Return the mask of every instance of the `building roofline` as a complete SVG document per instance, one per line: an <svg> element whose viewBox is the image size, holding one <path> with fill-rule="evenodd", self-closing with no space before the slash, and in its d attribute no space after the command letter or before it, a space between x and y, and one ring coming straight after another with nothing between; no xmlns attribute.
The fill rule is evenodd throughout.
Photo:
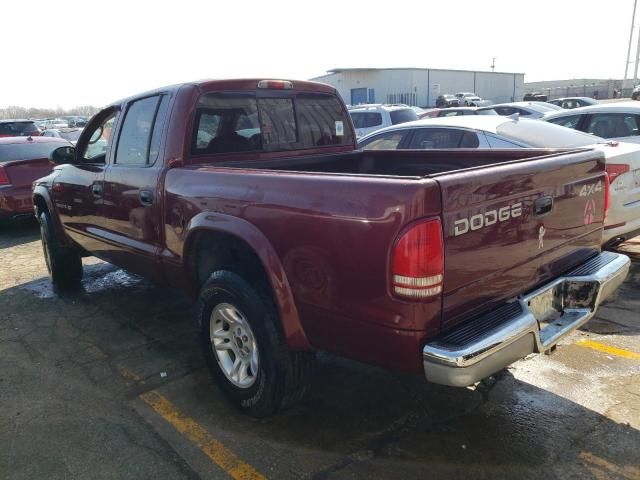
<svg viewBox="0 0 640 480"><path fill-rule="evenodd" d="M328 70L325 74L313 78L318 78L326 75L354 71L369 71L392 70L409 70L432 71L450 71L455 72L478 73L492 73L501 74L524 75L526 74L522 72L485 71L481 70L448 69L442 68L432 68L410 67L391 67L387 68L367 67L361 67L359 68L335 68Z"/></svg>

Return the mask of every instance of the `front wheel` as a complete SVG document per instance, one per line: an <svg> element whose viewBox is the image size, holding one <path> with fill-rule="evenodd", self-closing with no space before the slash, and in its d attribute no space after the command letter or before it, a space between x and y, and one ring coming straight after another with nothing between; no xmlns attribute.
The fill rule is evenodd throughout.
<svg viewBox="0 0 640 480"><path fill-rule="evenodd" d="M62 246L56 237L52 226L52 222L49 213L45 211L40 214L39 219L43 252L50 279L54 287L59 290L67 290L79 287L83 273L81 257L77 251Z"/></svg>
<svg viewBox="0 0 640 480"><path fill-rule="evenodd" d="M310 352L295 352L288 349L281 331L278 314L267 287L251 285L242 277L233 272L220 270L213 273L202 288L199 298L197 314L201 329L201 344L206 361L213 377L234 405L246 413L256 417L265 417L287 407L302 398L308 389L314 364L314 355Z"/></svg>

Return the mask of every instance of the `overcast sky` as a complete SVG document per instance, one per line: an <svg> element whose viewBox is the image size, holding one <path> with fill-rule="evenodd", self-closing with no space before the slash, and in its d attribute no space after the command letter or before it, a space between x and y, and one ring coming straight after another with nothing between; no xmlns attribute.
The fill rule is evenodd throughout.
<svg viewBox="0 0 640 480"><path fill-rule="evenodd" d="M4 47L0 56L0 107L12 105L67 108L85 104L101 105L144 90L168 84L204 78L257 77L308 79L336 67L422 67L489 70L492 57L496 57L496 71L524 72L526 81L574 78L623 78L633 0L538 0L534 2L507 0L395 0L383 2L346 0L302 1L283 0L201 1L121 1L31 0L2 2L0 9L0 26Z"/></svg>

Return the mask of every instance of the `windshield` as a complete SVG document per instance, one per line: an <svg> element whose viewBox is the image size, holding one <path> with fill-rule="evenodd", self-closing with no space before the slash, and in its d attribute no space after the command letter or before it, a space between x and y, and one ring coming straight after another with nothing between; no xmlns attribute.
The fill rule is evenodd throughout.
<svg viewBox="0 0 640 480"><path fill-rule="evenodd" d="M496 130L497 134L535 148L569 148L586 146L606 142L603 138L546 122L535 120L519 120L505 122L498 126Z"/></svg>

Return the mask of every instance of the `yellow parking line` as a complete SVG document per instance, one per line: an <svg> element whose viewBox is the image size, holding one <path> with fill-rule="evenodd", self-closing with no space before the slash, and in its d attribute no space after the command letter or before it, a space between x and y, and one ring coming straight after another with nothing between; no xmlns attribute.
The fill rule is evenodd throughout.
<svg viewBox="0 0 640 480"><path fill-rule="evenodd" d="M218 440L213 437L207 430L190 417L182 413L165 397L154 390L143 394L139 397L166 421L182 434L195 444L217 465L233 478L237 480L266 480L266 477L261 474L250 465L244 462ZM126 379L144 383L141 377L123 367L117 367L121 374Z"/></svg>
<svg viewBox="0 0 640 480"><path fill-rule="evenodd" d="M175 406L164 397L155 391L151 391L140 396L143 401L149 405L162 417L176 429L199 447L212 461L229 474L232 478L245 480L266 478L252 467L240 459L220 442L214 438L201 426L194 420L178 411Z"/></svg>
<svg viewBox="0 0 640 480"><path fill-rule="evenodd" d="M621 349L590 340L578 340L577 345L595 350L617 356L634 360L640 360L640 354L632 351Z"/></svg>

